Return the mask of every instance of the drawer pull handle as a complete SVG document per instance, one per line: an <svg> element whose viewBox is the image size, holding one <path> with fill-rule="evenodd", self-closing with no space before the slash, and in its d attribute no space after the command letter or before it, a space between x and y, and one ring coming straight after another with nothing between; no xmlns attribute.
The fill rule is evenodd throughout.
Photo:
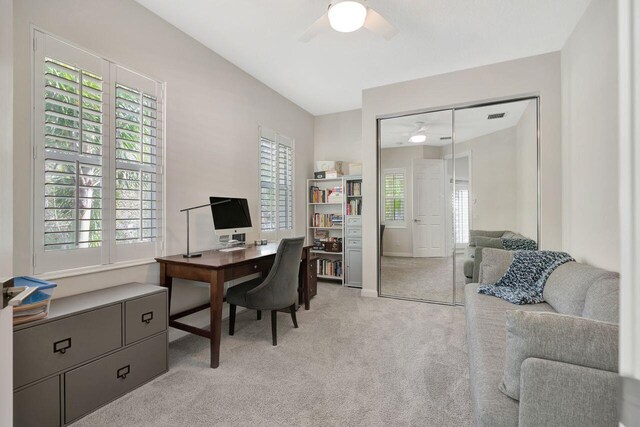
<svg viewBox="0 0 640 427"><path fill-rule="evenodd" d="M142 314L141 318L143 323L149 324L153 318L153 312L148 312L143 314Z"/></svg>
<svg viewBox="0 0 640 427"><path fill-rule="evenodd" d="M53 349L54 353L58 353L65 354L67 349L71 348L71 338L68 338L54 343L53 345Z"/></svg>
<svg viewBox="0 0 640 427"><path fill-rule="evenodd" d="M130 365L128 365L126 366L121 368L117 370L117 378L124 379L126 379L126 377L130 372Z"/></svg>
<svg viewBox="0 0 640 427"><path fill-rule="evenodd" d="M254 265L253 267L254 269L258 269L258 265Z"/></svg>

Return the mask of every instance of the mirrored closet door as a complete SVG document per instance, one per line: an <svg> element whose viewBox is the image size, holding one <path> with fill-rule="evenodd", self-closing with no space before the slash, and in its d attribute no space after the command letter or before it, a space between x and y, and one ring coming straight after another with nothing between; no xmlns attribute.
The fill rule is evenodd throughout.
<svg viewBox="0 0 640 427"><path fill-rule="evenodd" d="M379 124L380 295L391 297L449 304L463 304L465 284L477 283L483 249L488 247L510 250L537 248L539 199L538 184L538 98L528 98L505 102L487 104L380 119Z"/></svg>

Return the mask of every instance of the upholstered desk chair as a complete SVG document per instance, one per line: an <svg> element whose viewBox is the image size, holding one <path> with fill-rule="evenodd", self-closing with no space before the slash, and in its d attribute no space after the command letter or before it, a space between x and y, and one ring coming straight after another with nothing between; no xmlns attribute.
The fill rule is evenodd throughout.
<svg viewBox="0 0 640 427"><path fill-rule="evenodd" d="M234 334L236 306L239 306L258 311L258 320L260 320L262 310L271 310L271 321L273 345L277 346L277 311L289 307L294 327L298 328L295 312L295 303L298 297L298 275L300 266L304 237L284 239L280 242L273 265L265 279L260 278L239 284L228 289L226 297L227 301L230 305L229 336Z"/></svg>

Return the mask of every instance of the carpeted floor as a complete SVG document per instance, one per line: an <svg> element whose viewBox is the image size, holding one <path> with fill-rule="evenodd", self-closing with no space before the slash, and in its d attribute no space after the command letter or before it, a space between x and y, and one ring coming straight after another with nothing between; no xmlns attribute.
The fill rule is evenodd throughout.
<svg viewBox="0 0 640 427"><path fill-rule="evenodd" d="M441 258L426 258L396 257L382 256L381 261L381 289L383 295L451 303L453 299L453 257ZM459 254L456 258L456 285L455 289L456 303L464 303L464 290L465 280L463 271L464 256Z"/></svg>
<svg viewBox="0 0 640 427"><path fill-rule="evenodd" d="M208 368L208 342L201 337L189 336L170 343L170 372L79 421L75 426L228 426L237 425L294 426L471 426L468 369L463 308L381 298L362 298L357 290L319 282L318 295L312 300L311 311L298 310L299 329L294 329L287 314L279 314L279 345L271 347L268 315L261 321L255 321L255 312L243 311L237 315L235 336L228 336L228 322L224 322L220 368L213 370Z"/></svg>

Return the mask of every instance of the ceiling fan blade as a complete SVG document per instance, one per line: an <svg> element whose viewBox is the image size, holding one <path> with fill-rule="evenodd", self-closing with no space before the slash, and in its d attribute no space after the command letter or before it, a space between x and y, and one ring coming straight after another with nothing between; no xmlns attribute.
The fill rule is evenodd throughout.
<svg viewBox="0 0 640 427"><path fill-rule="evenodd" d="M299 41L306 43L312 39L319 33L324 29L329 27L329 22L328 15L329 14L325 13L318 19L303 33L299 39Z"/></svg>
<svg viewBox="0 0 640 427"><path fill-rule="evenodd" d="M364 24L364 27L374 33L383 37L388 40L397 34L398 30L388 21L381 15L373 9L369 8L367 14Z"/></svg>

